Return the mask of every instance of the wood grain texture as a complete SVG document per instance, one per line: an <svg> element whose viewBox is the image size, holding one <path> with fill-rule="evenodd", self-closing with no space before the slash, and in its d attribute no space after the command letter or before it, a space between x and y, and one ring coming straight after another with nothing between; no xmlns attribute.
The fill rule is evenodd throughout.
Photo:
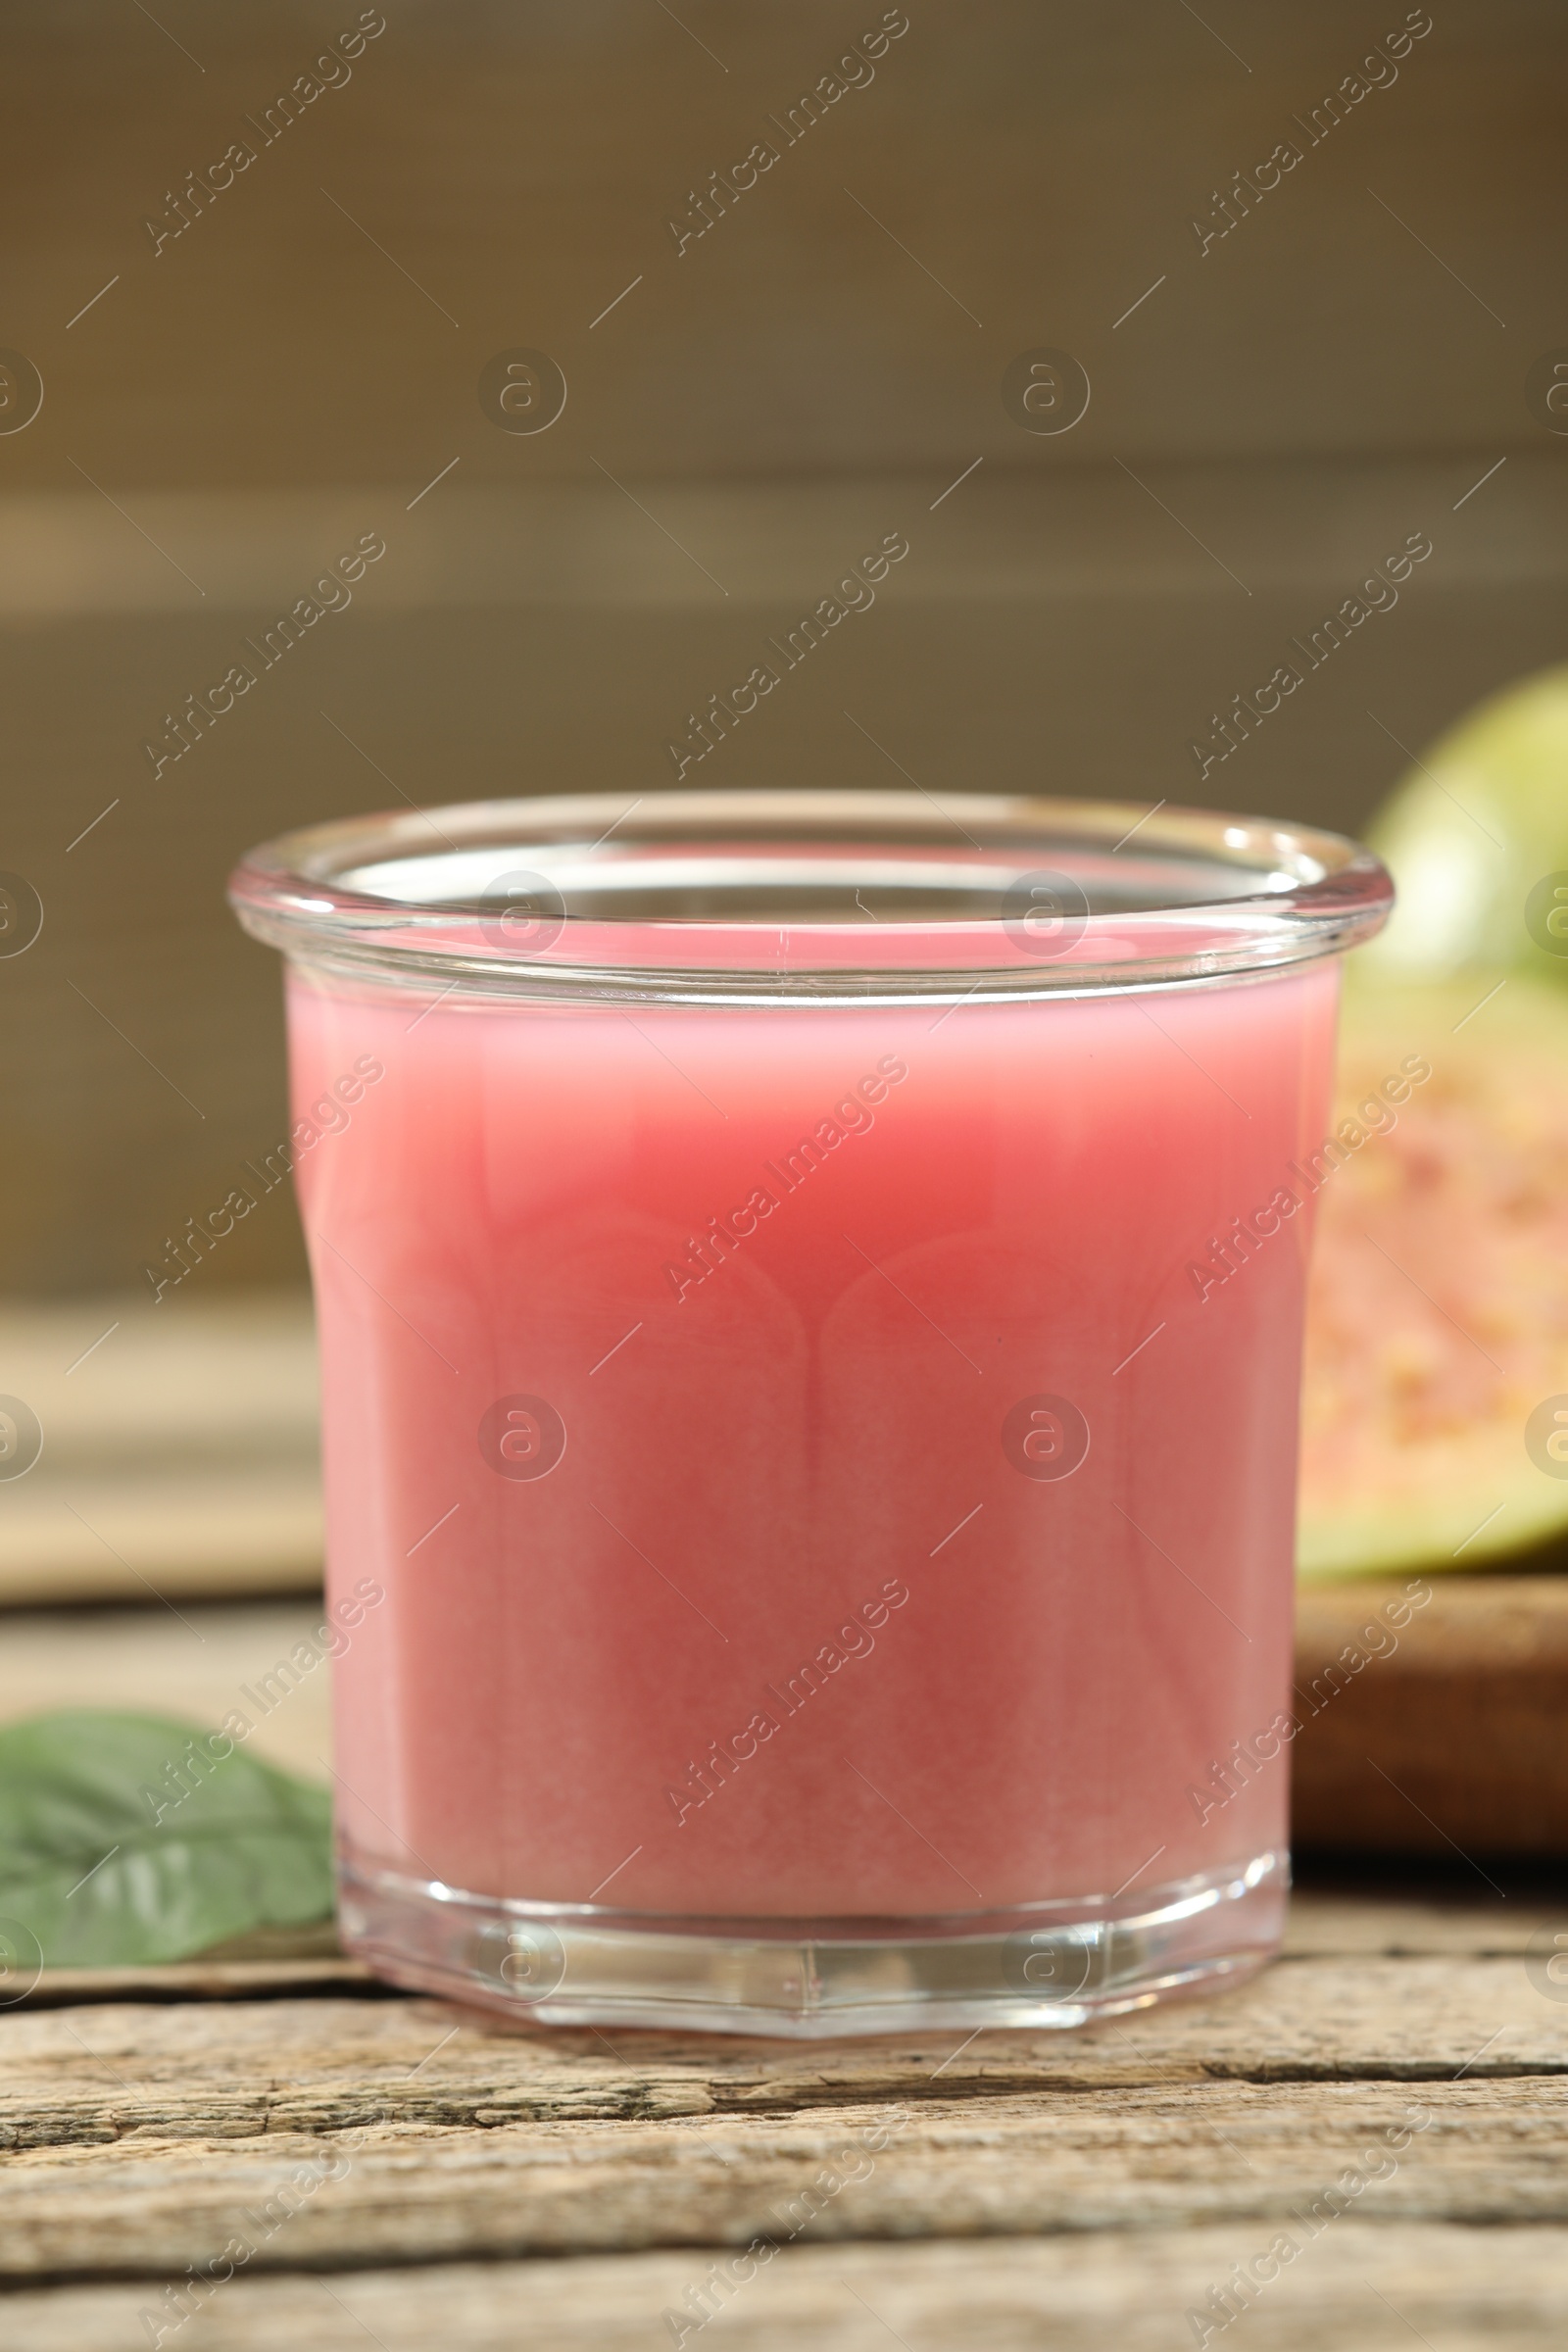
<svg viewBox="0 0 1568 2352"><path fill-rule="evenodd" d="M1560 19L1539 0L1450 0L1391 80L1322 140L1294 124L1358 63L1383 24L1349 0L1261 8L1212 33L1186 9L915 9L867 80L799 137L783 116L884 13L805 0L787 12L652 8L620 0L559 13L454 7L397 18L284 133L245 127L355 14L201 16L172 26L202 71L139 12L89 0L68 21L31 0L7 26L19 93L6 127L19 193L9 329L50 381L44 413L7 460L12 481L54 484L62 443L119 493L175 481L358 482L420 464L406 498L457 452L481 480L589 473L592 450L619 472L854 470L893 462L960 466L982 450L1024 444L995 394L1006 359L1047 340L1080 351L1099 380L1090 416L1064 442L1033 442L1042 468L1108 444L1128 456L1522 441L1530 429L1499 314L1523 356L1559 338L1555 277L1564 54ZM492 352L543 344L573 385L560 425L520 445L481 415L474 383ZM1223 226L1214 195L1288 137L1303 161L1235 232L1201 251L1193 217ZM158 253L142 220L239 137L256 160ZM780 160L680 254L667 222L761 138ZM1369 181L1476 292L1475 300L1366 196ZM74 328L65 323L115 272L122 280ZM1163 274L1168 282L1119 327L1114 322Z"/></svg>
<svg viewBox="0 0 1568 2352"><path fill-rule="evenodd" d="M247 2237L256 2270L742 2242L759 2233L867 2239L1269 2222L1306 2208L1348 2167L1379 2168L1356 2210L1403 2220L1568 2222L1568 2180L1558 2159L1568 2109L1568 2006L1541 1990L1518 1953L1507 1957L1288 1961L1230 1998L1171 2007L1077 2035L979 2034L964 2044L893 2040L810 2050L641 2035L506 2035L432 2001L281 2000L195 2007L124 2004L13 2015L0 2022L7 2278L176 2273ZM842 2185L800 2207L826 2166Z"/></svg>
<svg viewBox="0 0 1568 2352"><path fill-rule="evenodd" d="M1185 2315L1268 2238L1231 2225L1005 2240L786 2247L725 2309L710 2337L687 2336L752 2352L885 2352L895 2336L915 2352L1168 2352L1197 2340ZM644 2352L675 2341L664 2318L706 2278L711 2254L695 2249L610 2257L236 2277L170 2343L205 2352L362 2352L372 2338L386 2352L426 2352L434 2344L483 2352ZM1442 2224L1376 2224L1348 2215L1249 2310L1241 2337L1252 2352L1405 2352L1418 2335L1440 2352L1559 2352L1568 2324L1568 2231L1554 2226L1473 2229ZM140 2315L165 2311L145 2281L12 2294L4 2306L8 2352L118 2352L148 2339Z"/></svg>
<svg viewBox="0 0 1568 2352"><path fill-rule="evenodd" d="M480 2129L507 2123L770 2115L894 2100L991 2098L1217 2083L1424 2082L1568 2076L1568 2007L1538 1988L1523 1956L1284 1961L1246 1988L1210 2002L1171 2004L1081 2033L889 2037L800 2051L787 2043L594 2032L512 2034L436 2001L399 1996L369 2002L336 1994L201 2006L125 2003L17 2014L0 2019L0 2144L10 2148L112 2142L130 2134L258 2136L280 2131L335 2132L373 2126Z"/></svg>
<svg viewBox="0 0 1568 2352"><path fill-rule="evenodd" d="M1037 2233L1228 2221L1263 2229L1314 2209L1348 2174L1358 2182L1339 2202L1395 2219L1568 2223L1568 2178L1561 2163L1568 2084L1525 2079L1412 2092L1406 2084L1202 2085L1041 2097L925 2101L909 2122L887 2100L750 2120L709 2116L701 2122L371 2126L352 2136L282 2130L237 2139L212 2135L169 2142L150 2129L108 2145L26 2151L8 2164L4 2275L16 2280L98 2273L159 2276L209 2263L233 2239L248 2243L256 2270L569 2253L672 2245L747 2245L754 2237L857 2239Z"/></svg>
<svg viewBox="0 0 1568 2352"><path fill-rule="evenodd" d="M1549 1906L1326 1895L1297 1900L1288 1958L1240 1992L1065 2035L1002 2034L793 2047L664 2035L510 2034L432 2000L304 1995L306 1963L214 1964L145 1973L161 1999L79 2002L0 2016L0 2273L8 2352L117 2352L129 2341L175 2343L196 2352L458 2345L469 2352L605 2352L697 2338L701 2312L747 2352L780 2352L808 2333L830 2352L862 2352L896 2334L910 2350L1136 2352L1198 2340L1191 2314L1285 2231L1298 2252L1246 2307L1246 2340L1265 2352L1382 2351L1418 2333L1438 2352L1556 2346L1568 2318L1568 2181L1559 2159L1568 2107L1568 2012L1534 1958ZM740 2285L718 2266L759 2238L777 2250ZM228 2264L236 2275L206 2291L174 2283ZM172 2000L179 1979L221 1999Z"/></svg>

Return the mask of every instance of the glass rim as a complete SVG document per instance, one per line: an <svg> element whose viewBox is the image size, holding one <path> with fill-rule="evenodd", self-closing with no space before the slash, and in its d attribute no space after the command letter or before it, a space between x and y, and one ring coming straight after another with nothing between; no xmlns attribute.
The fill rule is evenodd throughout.
<svg viewBox="0 0 1568 2352"><path fill-rule="evenodd" d="M1095 994L1255 978L1342 953L1380 929L1393 905L1393 882L1377 857L1344 835L1275 819L1179 806L971 793L751 788L519 798L355 816L298 829L250 851L230 875L229 900L246 930L321 976L466 998L722 1003L872 1002Z"/></svg>

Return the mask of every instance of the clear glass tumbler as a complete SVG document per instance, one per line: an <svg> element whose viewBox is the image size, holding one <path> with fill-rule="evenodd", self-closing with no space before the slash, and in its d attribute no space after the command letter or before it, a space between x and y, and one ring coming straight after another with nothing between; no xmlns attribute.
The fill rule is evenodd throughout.
<svg viewBox="0 0 1568 2352"><path fill-rule="evenodd" d="M812 2035L994 2025L1064 2026L1257 1967L1277 1945L1286 1890L1294 1494L1304 1277L1332 1072L1339 954L1382 922L1393 893L1379 862L1341 838L1256 818L1037 799L763 791L493 803L325 824L252 853L231 883L241 921L287 955L295 1172L312 1255L322 1351L329 1600L348 1643L334 1667L342 1931L348 1945L392 1979L530 2019Z"/></svg>

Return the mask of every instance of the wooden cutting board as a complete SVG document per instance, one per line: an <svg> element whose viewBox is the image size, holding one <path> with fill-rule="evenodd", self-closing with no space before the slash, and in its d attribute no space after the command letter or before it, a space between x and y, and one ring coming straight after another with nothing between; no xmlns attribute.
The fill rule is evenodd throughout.
<svg viewBox="0 0 1568 2352"><path fill-rule="evenodd" d="M1298 1732L1295 1741L1294 1839L1298 1847L1430 1855L1484 1864L1487 1855L1568 1855L1568 1575L1556 1573L1449 1575L1302 1588L1298 1593L1296 1655ZM1391 1624L1412 1582L1431 1596L1400 1627Z"/></svg>

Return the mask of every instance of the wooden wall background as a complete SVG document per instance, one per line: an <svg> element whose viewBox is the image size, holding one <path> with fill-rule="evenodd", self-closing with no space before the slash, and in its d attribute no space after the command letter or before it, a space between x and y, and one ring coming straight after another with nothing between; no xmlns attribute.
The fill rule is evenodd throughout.
<svg viewBox="0 0 1568 2352"><path fill-rule="evenodd" d="M393 802L574 787L659 790L675 725L836 580L868 532L906 531L911 554L890 582L701 774L716 782L898 782L847 710L924 784L1200 797L1188 741L1411 531L1435 549L1405 589L1201 790L1203 798L1355 826L1413 749L1486 689L1561 655L1568 621L1567 449L1530 405L1531 367L1568 339L1563 210L1568 21L1553 0L1432 0L1430 32L1313 147L1294 126L1407 16L1399 1L1164 0L907 0L907 31L707 235L678 255L666 225L879 20L876 0L384 0L385 30L268 147L244 127L360 15L342 6L13 0L4 17L5 261L0 338L41 373L42 411L0 442L0 863L41 894L43 934L0 968L6 1139L0 1286L25 1292L116 1289L284 1126L276 968L230 924L220 887L235 854L284 825ZM385 536L386 557L194 752L154 778L142 742L365 530ZM1017 353L1065 347L1093 382L1088 415L1056 438L1020 430L998 388ZM548 351L570 387L560 421L536 436L499 430L476 395L485 362L517 346ZM249 1221L201 1278L207 1286L299 1278L299 1234L283 1202ZM1303 160L1229 235L1201 252L1191 219L1290 137ZM142 221L241 137L257 161L157 254Z"/></svg>

